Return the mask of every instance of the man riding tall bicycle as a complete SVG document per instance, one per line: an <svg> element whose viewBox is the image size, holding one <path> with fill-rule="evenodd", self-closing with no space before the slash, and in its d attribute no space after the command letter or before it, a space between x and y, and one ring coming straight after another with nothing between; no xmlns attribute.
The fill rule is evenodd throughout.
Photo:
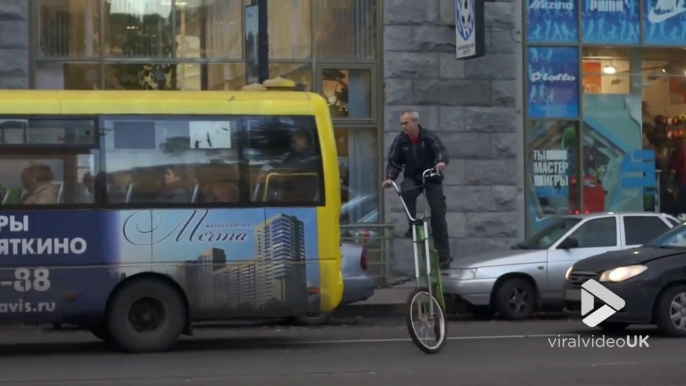
<svg viewBox="0 0 686 386"><path fill-rule="evenodd" d="M397 135L390 147L384 187L389 187L403 170L403 180L401 184L402 196L412 217L416 217L416 203L421 191L424 190L431 213L431 227L434 243L439 259L440 268L445 269L449 267L451 261L446 216L447 208L442 183L442 177L429 180L423 189L415 188L422 185L422 174L425 170L435 168L437 172L442 173L447 167L449 159L446 149L436 134L423 127L419 123L419 114L415 112L403 112L399 118L404 131ZM412 223L410 222L406 237L412 238Z"/></svg>

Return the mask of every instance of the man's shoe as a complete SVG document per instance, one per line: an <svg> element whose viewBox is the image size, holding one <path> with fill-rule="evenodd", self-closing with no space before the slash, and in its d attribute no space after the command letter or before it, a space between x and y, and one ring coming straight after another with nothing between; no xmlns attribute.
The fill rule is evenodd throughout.
<svg viewBox="0 0 686 386"><path fill-rule="evenodd" d="M449 268L451 263L454 260L450 257L446 257L448 258L439 258L439 268L442 270L448 269Z"/></svg>

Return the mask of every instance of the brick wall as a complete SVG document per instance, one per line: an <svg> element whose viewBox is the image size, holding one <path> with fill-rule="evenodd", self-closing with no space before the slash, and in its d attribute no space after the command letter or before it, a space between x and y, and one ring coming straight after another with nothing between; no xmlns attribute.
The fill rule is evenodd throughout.
<svg viewBox="0 0 686 386"><path fill-rule="evenodd" d="M518 238L524 235L523 178L523 143L522 116L517 108L521 103L521 70L518 65L522 47L518 20L520 1L486 2L487 56L462 62L455 59L455 41L454 0L384 0L385 158L392 140L400 129L399 112L406 109L419 110L422 125L437 132L448 149L451 160L444 185L448 208L447 218L451 240L451 251L454 258L477 252L508 248ZM396 235L401 236L408 228L396 192L386 190L385 222L396 223ZM394 268L396 272L405 274L413 270L410 240L396 242Z"/></svg>
<svg viewBox="0 0 686 386"><path fill-rule="evenodd" d="M26 89L29 85L28 75L29 69L29 46L28 15L27 0L0 0L0 89Z"/></svg>

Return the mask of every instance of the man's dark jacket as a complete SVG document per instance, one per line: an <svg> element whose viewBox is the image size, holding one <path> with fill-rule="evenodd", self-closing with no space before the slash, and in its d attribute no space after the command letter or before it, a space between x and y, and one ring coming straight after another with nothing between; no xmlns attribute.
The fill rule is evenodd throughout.
<svg viewBox="0 0 686 386"><path fill-rule="evenodd" d="M416 182L421 183L422 174L426 169L433 168L437 163L442 162L447 165L449 162L449 157L445 148L438 136L427 129L420 127L418 140L414 143L406 132L401 132L391 144L386 172L386 178L394 180L398 177L404 166L404 178L408 179L412 179Z"/></svg>

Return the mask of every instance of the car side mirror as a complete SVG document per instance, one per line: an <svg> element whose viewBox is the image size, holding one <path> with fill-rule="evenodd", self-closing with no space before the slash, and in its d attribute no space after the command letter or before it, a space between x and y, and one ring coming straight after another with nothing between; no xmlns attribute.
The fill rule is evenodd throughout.
<svg viewBox="0 0 686 386"><path fill-rule="evenodd" d="M567 250L576 248L580 247L577 239L570 237L568 237L559 244L558 249L562 249Z"/></svg>

